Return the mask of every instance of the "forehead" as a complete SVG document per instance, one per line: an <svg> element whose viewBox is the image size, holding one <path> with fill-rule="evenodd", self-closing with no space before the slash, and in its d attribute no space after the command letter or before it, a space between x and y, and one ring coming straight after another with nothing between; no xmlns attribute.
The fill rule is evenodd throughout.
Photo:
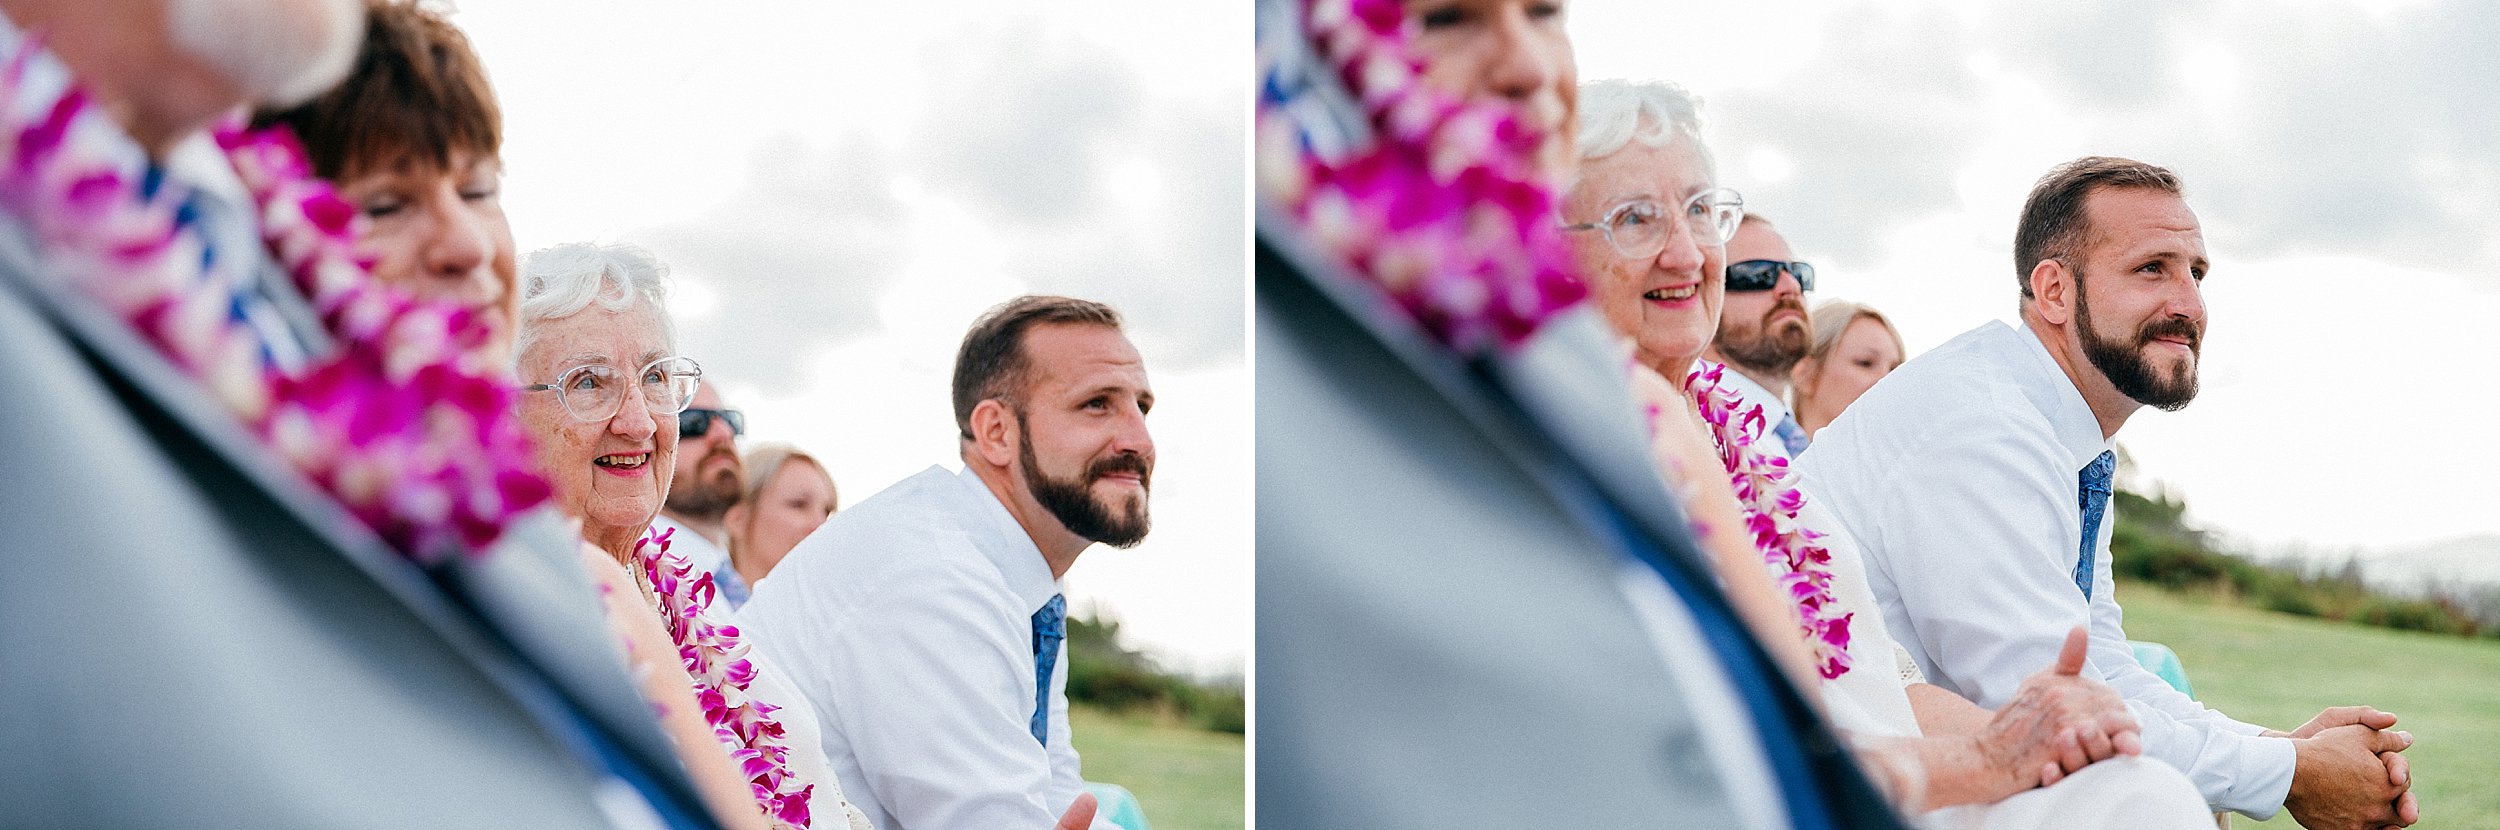
<svg viewBox="0 0 2500 830"><path fill-rule="evenodd" d="M1757 221L1748 221L1741 224L1738 231L1726 244L1730 262L1758 259L1789 261L1796 259L1792 250L1782 235L1765 222Z"/></svg>
<svg viewBox="0 0 2500 830"><path fill-rule="evenodd" d="M1122 386L1142 391L1148 388L1142 357L1122 332L1107 327L1088 324L1039 324L1024 331L1023 354L1033 389L1044 394L1073 389L1089 390L1109 386Z"/></svg>
<svg viewBox="0 0 2500 830"><path fill-rule="evenodd" d="M595 305L567 317L526 322L538 335L521 361L524 367L549 370L590 362L606 362L624 368L635 368L647 360L666 355L670 348L655 309L648 302L619 313Z"/></svg>
<svg viewBox="0 0 2500 830"><path fill-rule="evenodd" d="M2091 234L2089 244L2092 249L2127 253L2159 249L2199 258L2206 255L2200 225L2194 213L2180 196L2148 188L2104 188L2090 192L2084 206Z"/></svg>
<svg viewBox="0 0 2500 830"><path fill-rule="evenodd" d="M1654 147L1637 140L1628 143L1621 149L1604 157L1582 162L1580 180L1571 193L1573 200L1608 204L1634 198L1676 202L1715 185L1690 139L1680 135L1664 146Z"/></svg>

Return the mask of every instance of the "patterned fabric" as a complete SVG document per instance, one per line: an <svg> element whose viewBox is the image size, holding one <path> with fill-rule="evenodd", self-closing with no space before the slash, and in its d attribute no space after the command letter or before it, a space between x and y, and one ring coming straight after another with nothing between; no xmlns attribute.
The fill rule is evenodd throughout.
<svg viewBox="0 0 2500 830"><path fill-rule="evenodd" d="M2075 581L2087 601L2091 598L2091 587L2094 580L2095 544L2111 493L2111 481L2116 459L2111 451L2104 451L2080 472L2079 504L2082 518L2082 529L2079 558L2073 572Z"/></svg>
<svg viewBox="0 0 2500 830"><path fill-rule="evenodd" d="M1065 595L1054 595L1032 617L1036 674L1036 708L1031 720L1031 731L1037 741L1047 745L1050 682L1058 657L1060 646L1065 637Z"/></svg>
<svg viewBox="0 0 2500 830"><path fill-rule="evenodd" d="M1809 443L1808 436L1791 415L1783 418L1773 431L1792 459L1804 452Z"/></svg>

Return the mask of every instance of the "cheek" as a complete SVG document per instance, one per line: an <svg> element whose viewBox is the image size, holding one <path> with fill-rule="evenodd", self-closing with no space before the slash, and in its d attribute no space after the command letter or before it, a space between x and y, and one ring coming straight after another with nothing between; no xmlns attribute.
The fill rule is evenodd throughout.
<svg viewBox="0 0 2500 830"><path fill-rule="evenodd" d="M373 262L372 275L378 280L404 288L421 290L425 287L419 282L413 253L415 232L406 221L390 220L370 223L366 234L357 241L352 249L358 256L370 258Z"/></svg>

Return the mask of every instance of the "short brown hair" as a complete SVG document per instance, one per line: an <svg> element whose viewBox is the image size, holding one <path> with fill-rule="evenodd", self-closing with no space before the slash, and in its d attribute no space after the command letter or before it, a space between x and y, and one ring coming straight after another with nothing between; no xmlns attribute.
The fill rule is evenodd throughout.
<svg viewBox="0 0 2500 830"><path fill-rule="evenodd" d="M1120 315L1108 306L1095 302L1058 296L1026 295L1007 301L984 313L967 333L961 345L953 376L952 393L954 412L962 440L971 440L970 416L982 400L1007 397L1027 383L1030 368L1025 358L1023 333L1032 326L1043 324L1095 325L1117 330L1121 325Z"/></svg>
<svg viewBox="0 0 2500 830"><path fill-rule="evenodd" d="M2013 251L2021 297L2028 299L2033 296L2029 275L2039 262L2052 259L2064 262L2088 243L2089 220L2084 211L2085 200L2095 190L2135 188L2156 190L2176 196L2183 194L2179 178L2166 168L2122 158L2089 155L2054 167L2034 185L2022 210Z"/></svg>
<svg viewBox="0 0 2500 830"><path fill-rule="evenodd" d="M352 72L341 84L307 103L285 110L255 112L254 127L283 124L291 128L304 144L317 176L335 181L365 172L402 154L447 169L455 152L466 151L475 159L492 159L500 153L500 110L483 68L465 35L441 16L412 0L366 0L367 30Z"/></svg>

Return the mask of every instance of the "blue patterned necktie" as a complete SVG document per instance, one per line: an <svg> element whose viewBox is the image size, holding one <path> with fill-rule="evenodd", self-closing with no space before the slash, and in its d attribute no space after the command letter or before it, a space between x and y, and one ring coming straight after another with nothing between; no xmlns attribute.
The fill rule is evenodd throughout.
<svg viewBox="0 0 2500 830"><path fill-rule="evenodd" d="M2111 493L2111 479L2115 464L2113 452L2104 451L2080 472L2079 502L2082 524L2079 558L2073 570L2074 580L2088 602L2091 597L2091 587L2094 580L2095 544Z"/></svg>
<svg viewBox="0 0 2500 830"><path fill-rule="evenodd" d="M1065 634L1065 601L1063 595L1054 595L1032 617L1036 681L1036 707L1031 719L1031 731L1036 740L1046 745L1051 678Z"/></svg>
<svg viewBox="0 0 2500 830"><path fill-rule="evenodd" d="M1803 453L1809 444L1808 435L1796 422L1792 414L1783 418L1773 431L1784 447L1792 460Z"/></svg>

